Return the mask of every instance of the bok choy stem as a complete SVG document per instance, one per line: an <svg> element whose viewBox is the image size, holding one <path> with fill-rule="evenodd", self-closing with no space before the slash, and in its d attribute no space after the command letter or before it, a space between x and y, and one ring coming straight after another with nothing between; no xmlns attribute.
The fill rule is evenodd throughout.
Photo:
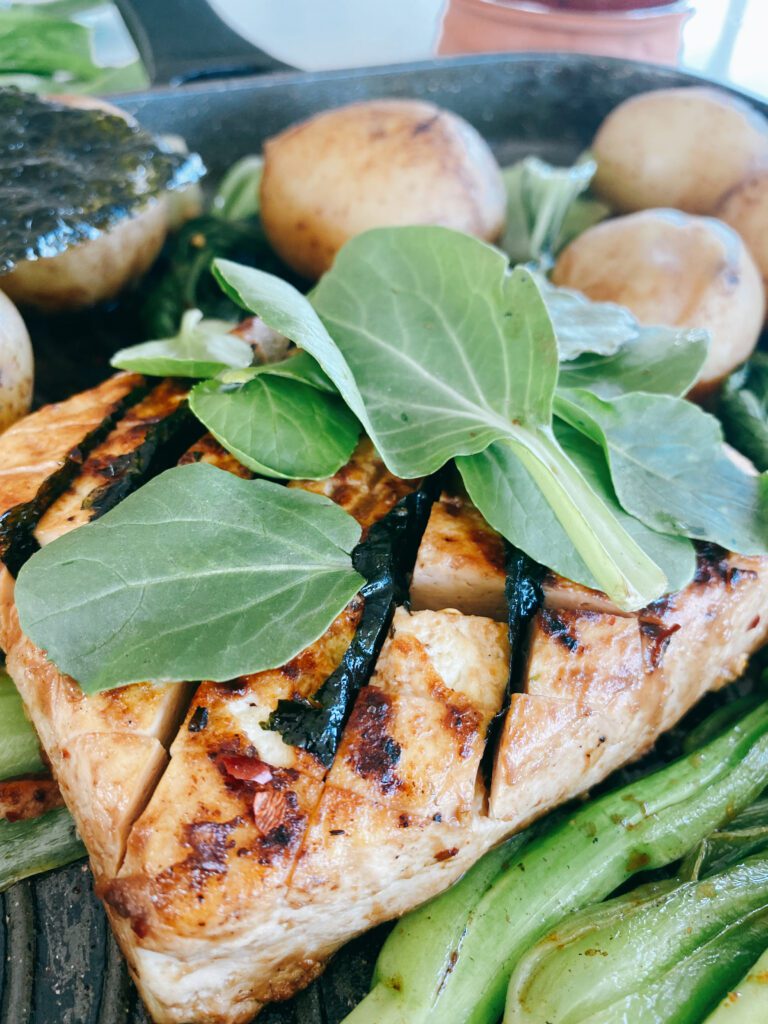
<svg viewBox="0 0 768 1024"><path fill-rule="evenodd" d="M26 877L64 866L84 856L86 851L77 834L73 820L66 808L61 807L50 811L38 817L14 822L0 819L0 892Z"/></svg>
<svg viewBox="0 0 768 1024"><path fill-rule="evenodd" d="M26 716L21 698L13 682L7 674L0 672L0 780L18 776L42 772L45 767L42 760L39 743L35 730Z"/></svg>

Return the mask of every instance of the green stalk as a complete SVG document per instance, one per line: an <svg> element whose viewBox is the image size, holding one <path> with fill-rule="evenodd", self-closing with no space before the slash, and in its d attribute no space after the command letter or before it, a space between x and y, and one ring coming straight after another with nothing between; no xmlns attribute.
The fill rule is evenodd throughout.
<svg viewBox="0 0 768 1024"><path fill-rule="evenodd" d="M768 950L766 950L736 987L726 995L716 1010L706 1018L705 1024L756 1024L761 1021L768 1021Z"/></svg>
<svg viewBox="0 0 768 1024"><path fill-rule="evenodd" d="M0 819L0 892L26 877L64 866L84 856L86 851L76 832L74 822L66 808L56 808L37 818L12 822Z"/></svg>
<svg viewBox="0 0 768 1024"><path fill-rule="evenodd" d="M502 1014L508 979L521 954L567 914L604 898L638 871L662 867L679 859L714 829L752 802L768 783L768 705L764 703L696 753L676 761L664 769L587 804L520 851L465 916L460 944L442 943L450 956L450 969L433 969L439 958L434 950L423 973L410 970L406 956L398 962L397 934L406 924L398 925L386 946L387 971L377 971L378 986L347 1019L347 1024L472 1024L494 1024ZM425 947L439 944L442 939L422 910L421 942ZM385 1001L379 988L390 986L394 998ZM407 983L393 988L392 978L407 979ZM413 995L417 987L424 993L436 993L436 997ZM418 938L411 935L409 950L418 947ZM442 899L449 905L451 889Z"/></svg>
<svg viewBox="0 0 768 1024"><path fill-rule="evenodd" d="M637 610L663 594L668 586L665 574L624 529L560 447L550 431L516 428L517 440L506 439L521 462L533 478L600 587L624 610Z"/></svg>
<svg viewBox="0 0 768 1024"><path fill-rule="evenodd" d="M697 1024L768 944L768 857L753 857L705 881L679 884L675 881L645 886L625 896L589 908L564 920L522 958L513 974L509 989L504 1024L647 1024Z"/></svg>
<svg viewBox="0 0 768 1024"><path fill-rule="evenodd" d="M43 771L45 767L41 757L39 742L35 731L26 716L21 698L13 682L7 674L0 672L0 780L17 776L33 774Z"/></svg>

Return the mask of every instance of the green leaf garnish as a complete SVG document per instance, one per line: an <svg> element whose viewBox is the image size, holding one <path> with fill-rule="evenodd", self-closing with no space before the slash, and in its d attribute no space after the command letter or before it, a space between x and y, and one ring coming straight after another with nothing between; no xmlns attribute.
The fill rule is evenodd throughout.
<svg viewBox="0 0 768 1024"><path fill-rule="evenodd" d="M482 453L456 459L457 464L470 497L493 527L534 559L568 579L592 588L599 586L534 479L507 444L496 442ZM689 539L657 533L625 512L616 498L605 459L599 447L565 424L556 424L555 433L561 447L627 532L666 574L668 591L680 590L689 583L695 572L695 550Z"/></svg>
<svg viewBox="0 0 768 1024"><path fill-rule="evenodd" d="M584 388L604 399L632 392L667 394L679 397L685 394L694 383L705 360L709 345L709 335L704 331L657 327L641 327L636 337L627 341L615 354L602 356L595 353L585 353L578 358L561 366L559 384L560 388Z"/></svg>
<svg viewBox="0 0 768 1024"><path fill-rule="evenodd" d="M229 169L222 180L213 199L212 210L225 221L236 221L253 216L259 212L259 192L264 163L263 156L251 155L242 158L234 163Z"/></svg>
<svg viewBox="0 0 768 1024"><path fill-rule="evenodd" d="M614 487L623 508L657 531L710 541L743 554L763 554L768 552L768 478L746 474L726 455L721 427L716 419L688 401L665 395L630 394L605 401L583 390L559 392L555 405L556 413L603 448L608 460Z"/></svg>
<svg viewBox="0 0 768 1024"><path fill-rule="evenodd" d="M363 579L351 568L350 553L361 533L357 522L326 498L261 480L246 481L202 463L167 470L96 521L59 538L31 557L17 576L16 601L23 631L88 693L149 679L158 682L205 678L220 681L282 665L318 638L359 589Z"/></svg>
<svg viewBox="0 0 768 1024"><path fill-rule="evenodd" d="M758 352L753 354L751 360L728 378L722 390L718 411L728 441L752 460L759 471L768 470L768 353Z"/></svg>
<svg viewBox="0 0 768 1024"><path fill-rule="evenodd" d="M228 451L247 467L257 473L271 477L297 479L319 479L333 475L350 458L359 437L360 427L354 416L340 398L285 375L261 373L242 384L205 381L195 386L189 397L190 408L195 415ZM282 368L295 361L296 357L279 364ZM268 370L272 367L268 364L260 369Z"/></svg>
<svg viewBox="0 0 768 1024"><path fill-rule="evenodd" d="M75 244L89 240L144 206L149 200L167 189L179 188L199 180L205 170L198 155L176 153L136 125L103 110L72 108L15 90L0 89L0 122L3 126L0 150L0 273L11 271L19 261L55 256Z"/></svg>
<svg viewBox="0 0 768 1024"><path fill-rule="evenodd" d="M26 716L21 698L13 682L5 672L0 671L0 780L12 777L42 772L45 767L41 758L40 746L36 732Z"/></svg>
<svg viewBox="0 0 768 1024"><path fill-rule="evenodd" d="M617 353L626 345L640 336L640 325L633 315L624 307L611 303L593 302L577 291L552 285L545 277L538 275L537 279L555 330L560 358L565 361L575 359L585 353L594 353L607 356Z"/></svg>
<svg viewBox="0 0 768 1024"><path fill-rule="evenodd" d="M280 361L261 364L242 370L225 371L218 375L218 380L226 384L244 384L258 376L275 376L305 384L328 394L339 394L330 379L323 371L315 359L303 350L293 350L293 354Z"/></svg>
<svg viewBox="0 0 768 1024"><path fill-rule="evenodd" d="M314 356L366 429L391 472L409 479L434 472L454 456L476 454L503 437L531 474L601 588L623 607L636 609L664 592L666 580L662 572L631 538L559 446L551 430L551 407L558 374L558 349L552 325L534 277L522 267L508 274L505 256L476 239L443 228L375 229L350 241L312 294L312 303L287 284L266 274L219 260L214 269L230 295Z"/></svg>
<svg viewBox="0 0 768 1024"><path fill-rule="evenodd" d="M169 376L199 378L212 377L229 368L246 368L253 360L253 350L246 341L230 332L233 325L224 321L203 319L203 313L195 308L184 313L178 333L174 337L142 343L117 351L111 360L111 365L117 368L154 376Z"/></svg>

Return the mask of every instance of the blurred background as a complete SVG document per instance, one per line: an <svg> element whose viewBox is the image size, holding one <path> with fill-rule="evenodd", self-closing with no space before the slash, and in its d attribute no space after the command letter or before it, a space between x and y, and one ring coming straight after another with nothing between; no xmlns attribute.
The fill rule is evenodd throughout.
<svg viewBox="0 0 768 1024"><path fill-rule="evenodd" d="M768 61L764 55L768 38L768 0L447 0L185 0L148 0L115 4L94 0L0 0L0 79L42 91L62 90L103 93L141 89L149 80L118 5L130 23L132 10L174 20L179 34L184 34L184 17L207 3L229 27L277 60L296 69L313 70L405 62L438 55L490 51L570 50L629 57L682 66L764 96L768 95Z"/></svg>

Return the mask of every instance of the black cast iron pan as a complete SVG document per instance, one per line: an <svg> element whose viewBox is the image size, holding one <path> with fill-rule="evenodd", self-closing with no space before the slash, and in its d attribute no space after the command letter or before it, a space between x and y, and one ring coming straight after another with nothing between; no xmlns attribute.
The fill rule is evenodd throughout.
<svg viewBox="0 0 768 1024"><path fill-rule="evenodd" d="M145 93L121 97L119 102L153 131L181 134L202 154L214 176L240 156L258 150L264 139L292 122L330 106L371 97L411 96L426 98L453 110L471 121L491 143L503 164L531 152L560 163L570 163L589 143L604 114L629 95L656 88L700 84L700 79L674 70L612 59L554 55L491 55L375 69L304 74L284 72L200 81L177 88L161 85ZM16 886L4 895L0 931L0 1024L148 1024L94 894L86 864L79 864ZM225 29L205 51L205 31L187 40L184 53L164 51L154 34L154 52L137 27L135 12L183 10L186 31L191 32L190 12L202 6L189 0L133 0L128 17L155 78L190 79L194 68L216 73L246 69L257 72L275 68L277 63ZM367 989L371 968L386 929L381 928L344 948L321 979L291 1002L263 1011L258 1024L337 1024ZM65 369L72 380L77 379L80 352ZM145 22L156 34L157 22ZM752 101L767 114L767 105Z"/></svg>

